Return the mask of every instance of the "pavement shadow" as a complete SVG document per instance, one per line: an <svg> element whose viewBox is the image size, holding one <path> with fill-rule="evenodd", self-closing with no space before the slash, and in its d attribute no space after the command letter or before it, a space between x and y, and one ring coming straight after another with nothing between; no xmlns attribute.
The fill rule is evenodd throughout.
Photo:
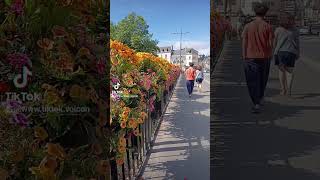
<svg viewBox="0 0 320 180"><path fill-rule="evenodd" d="M209 143L210 139L210 109L209 102L203 99L208 99L209 93L194 93L191 98L188 97L186 88L185 87L185 81L182 77L178 83L177 87L164 116L164 120L163 121L152 150L147 166L144 170L143 174L145 179L199 179L199 177L206 179L210 179L210 147Z"/></svg>
<svg viewBox="0 0 320 180"><path fill-rule="evenodd" d="M266 101L261 114L252 114L250 110L252 103L249 97L242 65L242 61L239 59L240 53L239 43L230 44L217 65L211 80L211 88L210 105L211 111L210 115L211 119L210 124L210 149L211 179L218 180L265 180L282 179L307 180L320 179L320 174L293 167L291 163L290 159L307 155L314 151L320 151L320 133L301 130L290 129L286 127L275 126L275 122L280 119L285 119L290 120L306 111L313 110L320 110L320 106L313 106L285 103L275 97L279 94L279 90L269 87L276 87L277 79L273 76L268 83L272 83L272 86L268 86L266 92ZM309 94L309 97L319 96L317 94ZM303 98L307 98L308 94L305 94ZM232 52L232 54L227 53Z"/></svg>

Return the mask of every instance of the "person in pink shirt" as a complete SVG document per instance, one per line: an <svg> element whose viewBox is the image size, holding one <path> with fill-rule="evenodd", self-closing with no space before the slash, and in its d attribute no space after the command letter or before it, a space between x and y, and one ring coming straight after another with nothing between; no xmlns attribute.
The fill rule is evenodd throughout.
<svg viewBox="0 0 320 180"><path fill-rule="evenodd" d="M192 67L195 65L192 63L190 63L190 66L187 70L186 68L185 74L186 80L186 84L189 95L190 98L193 91L195 78L196 76L196 69Z"/></svg>
<svg viewBox="0 0 320 180"><path fill-rule="evenodd" d="M257 3L254 9L256 15L255 20L247 24L244 28L242 35L242 53L244 61L244 66L247 84L250 96L254 105L252 109L254 113L260 113L260 108L261 102L264 97L264 94L266 87L268 79L270 67L270 61L272 57L272 48L274 36L272 26L265 21L264 18L269 9L268 7L261 3Z"/></svg>

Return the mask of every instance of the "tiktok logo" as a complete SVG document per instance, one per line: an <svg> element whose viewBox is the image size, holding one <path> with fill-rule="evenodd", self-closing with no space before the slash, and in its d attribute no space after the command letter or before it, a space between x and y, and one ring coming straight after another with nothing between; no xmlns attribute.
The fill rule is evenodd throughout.
<svg viewBox="0 0 320 180"><path fill-rule="evenodd" d="M32 72L29 70L27 66L24 66L22 72L22 74L19 74L15 76L13 80L14 84L17 88L23 88L27 86L28 82L28 76L32 76Z"/></svg>
<svg viewBox="0 0 320 180"><path fill-rule="evenodd" d="M118 81L116 85L113 85L113 87L116 91L117 90L120 88L120 83Z"/></svg>

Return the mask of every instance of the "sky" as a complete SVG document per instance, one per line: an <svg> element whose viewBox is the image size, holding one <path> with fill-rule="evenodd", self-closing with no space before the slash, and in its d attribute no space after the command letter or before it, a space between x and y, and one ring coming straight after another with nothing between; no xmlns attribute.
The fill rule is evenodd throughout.
<svg viewBox="0 0 320 180"><path fill-rule="evenodd" d="M158 46L169 46L173 45L175 49L179 49L180 35L171 34L182 31L191 33L183 35L182 48L193 48L200 52L198 53L209 55L210 51L210 0L110 0L110 17L112 22L116 23L127 16L129 13L134 12L138 15L143 16L149 26L149 32L153 34L153 38L159 41Z"/></svg>

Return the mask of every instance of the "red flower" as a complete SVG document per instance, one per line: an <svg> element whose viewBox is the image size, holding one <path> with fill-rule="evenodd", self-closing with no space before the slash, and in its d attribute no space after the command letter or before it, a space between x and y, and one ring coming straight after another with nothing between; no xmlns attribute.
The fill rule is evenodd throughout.
<svg viewBox="0 0 320 180"><path fill-rule="evenodd" d="M0 82L0 93L4 93L9 91L10 89L9 85L5 82Z"/></svg>

